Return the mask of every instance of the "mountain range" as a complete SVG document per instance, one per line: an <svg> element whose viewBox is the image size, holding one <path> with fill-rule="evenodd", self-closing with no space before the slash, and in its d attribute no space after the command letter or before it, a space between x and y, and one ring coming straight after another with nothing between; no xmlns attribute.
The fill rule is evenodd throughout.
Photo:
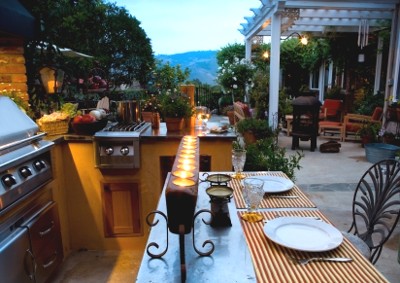
<svg viewBox="0 0 400 283"><path fill-rule="evenodd" d="M156 59L161 60L165 63L168 62L173 66L180 65L182 69L188 68L190 72L189 80L194 80L196 79L203 83L211 85L216 85L216 76L218 67L216 57L217 51L209 51L195 51L183 53L167 55L155 55Z"/></svg>

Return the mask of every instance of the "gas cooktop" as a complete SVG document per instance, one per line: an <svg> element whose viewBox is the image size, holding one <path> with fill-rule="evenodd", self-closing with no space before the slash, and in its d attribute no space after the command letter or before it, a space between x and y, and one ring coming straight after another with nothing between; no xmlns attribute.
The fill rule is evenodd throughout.
<svg viewBox="0 0 400 283"><path fill-rule="evenodd" d="M139 137L141 133L147 129L151 124L152 123L146 122L139 122L135 123L131 123L127 124L121 123L114 123L100 131L96 132L94 136L95 138L112 137Z"/></svg>

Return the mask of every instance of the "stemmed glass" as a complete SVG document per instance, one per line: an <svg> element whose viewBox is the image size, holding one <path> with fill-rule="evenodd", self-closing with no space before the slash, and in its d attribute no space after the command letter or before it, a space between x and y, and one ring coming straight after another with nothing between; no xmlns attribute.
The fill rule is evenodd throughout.
<svg viewBox="0 0 400 283"><path fill-rule="evenodd" d="M196 114L197 124L196 128L204 130L207 130L207 123L211 116L211 112L210 111L207 107L203 106L197 106L196 109Z"/></svg>
<svg viewBox="0 0 400 283"><path fill-rule="evenodd" d="M232 163L235 173L233 176L233 178L237 179L241 179L245 178L243 172L242 174L246 159L246 150L242 149L235 149L233 150L232 151Z"/></svg>
<svg viewBox="0 0 400 283"><path fill-rule="evenodd" d="M205 107L202 114L201 118L203 126L203 130L207 130L207 123L211 116L211 112L210 112L209 108Z"/></svg>
<svg viewBox="0 0 400 283"><path fill-rule="evenodd" d="M262 220L263 219L262 215L257 212L258 207L264 195L264 191L263 186L264 184L263 180L255 178L246 178L243 180L244 186L242 191L245 202L246 202L248 211L242 215L242 219L248 222L254 223Z"/></svg>

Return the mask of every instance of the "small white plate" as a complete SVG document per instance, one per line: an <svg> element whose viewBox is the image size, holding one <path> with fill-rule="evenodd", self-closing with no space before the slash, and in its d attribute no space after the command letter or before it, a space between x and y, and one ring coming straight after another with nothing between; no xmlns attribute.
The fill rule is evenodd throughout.
<svg viewBox="0 0 400 283"><path fill-rule="evenodd" d="M265 193L278 193L287 191L291 190L294 186L294 183L289 179L283 177L275 176L256 176L254 177L264 181L264 185L263 188Z"/></svg>
<svg viewBox="0 0 400 283"><path fill-rule="evenodd" d="M315 219L304 217L279 217L267 222L264 227L264 232L267 237L274 242L285 247L301 251L314 252L329 251L339 246L343 240L343 236L340 231L328 223Z"/></svg>

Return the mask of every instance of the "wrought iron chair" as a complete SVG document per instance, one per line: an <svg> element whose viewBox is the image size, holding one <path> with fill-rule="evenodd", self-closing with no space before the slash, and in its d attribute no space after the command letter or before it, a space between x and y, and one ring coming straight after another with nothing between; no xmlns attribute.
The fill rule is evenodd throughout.
<svg viewBox="0 0 400 283"><path fill-rule="evenodd" d="M366 245L370 256L364 254L375 265L380 256L383 246L387 241L395 228L400 216L400 162L392 159L377 162L367 170L361 178L356 188L353 199L352 212L353 219L351 227L345 236L361 251L362 245Z"/></svg>

